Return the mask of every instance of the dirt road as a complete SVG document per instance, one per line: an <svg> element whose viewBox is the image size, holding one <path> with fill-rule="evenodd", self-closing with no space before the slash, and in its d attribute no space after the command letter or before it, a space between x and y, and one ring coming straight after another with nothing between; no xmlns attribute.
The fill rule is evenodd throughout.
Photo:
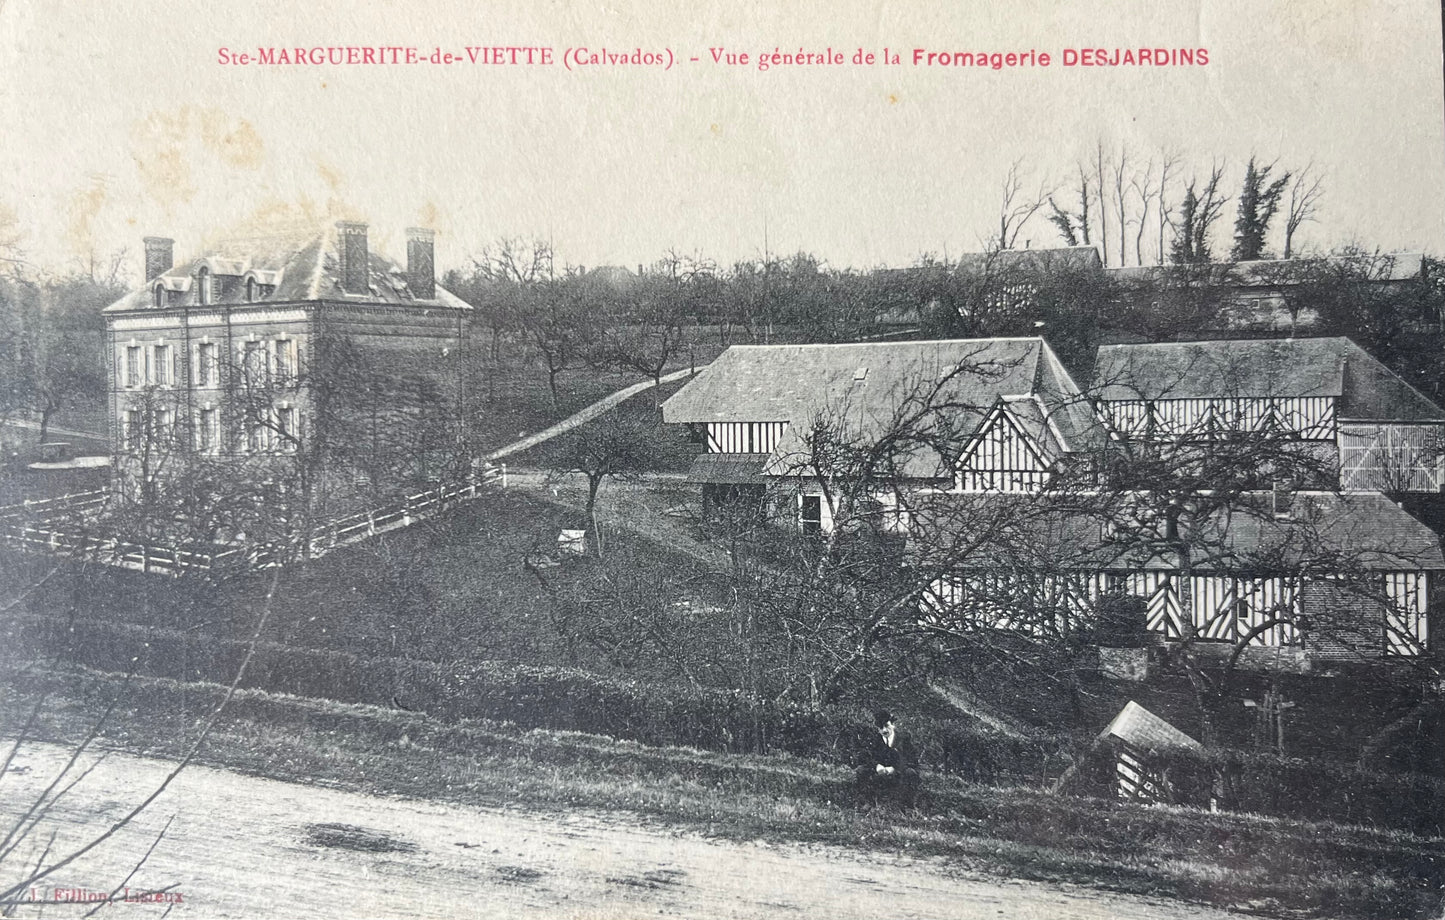
<svg viewBox="0 0 1445 920"><path fill-rule="evenodd" d="M208 918L485 917L635 918L661 915L694 918L818 917L823 918L995 918L1163 920L1236 916L1217 911L1075 888L963 875L936 861L860 854L832 847L747 845L639 827L616 815L546 816L368 796L193 767L185 771L138 823L53 878L36 892L43 899L58 889L102 892L118 884L169 817L171 826L130 888L169 888L182 898L170 915ZM89 838L127 810L170 769L161 761L112 754L46 819L43 837L58 832L57 849ZM13 816L63 761L63 748L30 744L0 783L0 812ZM111 907L99 916L161 917L166 905L127 903ZM80 917L93 905L46 904L43 917ZM40 916L42 907L22 905L15 916ZM9 865L0 864L0 876L14 877Z"/></svg>

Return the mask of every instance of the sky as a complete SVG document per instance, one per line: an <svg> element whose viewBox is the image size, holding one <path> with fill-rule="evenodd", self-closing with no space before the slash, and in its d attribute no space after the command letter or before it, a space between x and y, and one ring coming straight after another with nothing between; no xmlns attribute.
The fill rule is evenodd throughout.
<svg viewBox="0 0 1445 920"><path fill-rule="evenodd" d="M441 268L457 266L503 237L550 240L560 261L582 265L651 263L670 250L729 262L768 253L812 252L834 267L895 266L980 248L997 218L1003 178L1016 163L1029 191L1061 188L1100 142L1143 163L1172 151L1188 176L1222 161L1231 191L1251 154L1286 169L1310 164L1325 186L1318 220L1300 233L1308 247L1365 246L1445 254L1445 130L1439 5L1428 0L1338 2L1245 0L1008 0L664 5L627 0L583 3L397 2L239 0L224 2L0 0L0 221L12 222L25 258L38 269L60 272L122 250L138 275L142 235L172 236L182 258L233 228L286 215L365 218L377 249L401 256L406 226L434 227ZM410 46L422 54L492 45L551 47L551 65L224 65L219 53L299 46ZM1207 66L1064 67L1065 48L1207 48ZM1048 51L1052 66L987 69L913 65L912 51ZM562 55L579 48L671 55L671 68L643 65L565 66ZM825 52L842 52L845 64L756 67L759 52ZM1059 244L1053 229L1037 216L1019 237L1035 246ZM713 63L711 49L750 54L749 65ZM1227 249L1232 205L1214 244ZM897 66L879 62L885 46L901 57ZM852 64L857 49L875 55L874 64Z"/></svg>

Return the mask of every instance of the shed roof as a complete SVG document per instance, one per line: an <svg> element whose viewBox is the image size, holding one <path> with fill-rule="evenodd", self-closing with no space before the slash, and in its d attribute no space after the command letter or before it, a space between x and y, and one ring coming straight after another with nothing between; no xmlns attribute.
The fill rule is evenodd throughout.
<svg viewBox="0 0 1445 920"><path fill-rule="evenodd" d="M1202 750L1202 744L1144 707L1130 700L1099 736L1098 741L1118 740L1135 748L1150 753L1164 753Z"/></svg>
<svg viewBox="0 0 1445 920"><path fill-rule="evenodd" d="M1068 247L1011 249L989 252L963 253L958 260L959 268L967 270L980 270L990 268L1002 271L1039 271L1057 269L1101 269L1102 265L1097 249L1093 244Z"/></svg>

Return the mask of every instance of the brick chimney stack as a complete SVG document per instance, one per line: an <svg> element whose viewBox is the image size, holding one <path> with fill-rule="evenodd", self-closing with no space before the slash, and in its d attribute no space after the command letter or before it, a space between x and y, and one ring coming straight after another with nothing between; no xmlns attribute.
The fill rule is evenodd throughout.
<svg viewBox="0 0 1445 920"><path fill-rule="evenodd" d="M365 294L369 292L369 271L368 226L365 222L349 221L338 221L336 225L338 232L339 279L343 291L354 294Z"/></svg>
<svg viewBox="0 0 1445 920"><path fill-rule="evenodd" d="M436 297L434 239L436 234L432 229L414 227L406 229L407 245L407 266L408 286L414 298L429 300Z"/></svg>
<svg viewBox="0 0 1445 920"><path fill-rule="evenodd" d="M174 239L148 236L143 238L144 252L145 281L149 283L174 266Z"/></svg>

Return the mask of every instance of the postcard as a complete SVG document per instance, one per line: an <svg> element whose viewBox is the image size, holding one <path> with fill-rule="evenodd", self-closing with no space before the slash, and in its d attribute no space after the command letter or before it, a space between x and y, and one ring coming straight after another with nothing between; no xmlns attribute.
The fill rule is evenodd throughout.
<svg viewBox="0 0 1445 920"><path fill-rule="evenodd" d="M357 917L1439 917L1445 885L1445 261L1445 77L1440 6L1421 0L822 2L365 2L0 2L0 916Z"/></svg>

